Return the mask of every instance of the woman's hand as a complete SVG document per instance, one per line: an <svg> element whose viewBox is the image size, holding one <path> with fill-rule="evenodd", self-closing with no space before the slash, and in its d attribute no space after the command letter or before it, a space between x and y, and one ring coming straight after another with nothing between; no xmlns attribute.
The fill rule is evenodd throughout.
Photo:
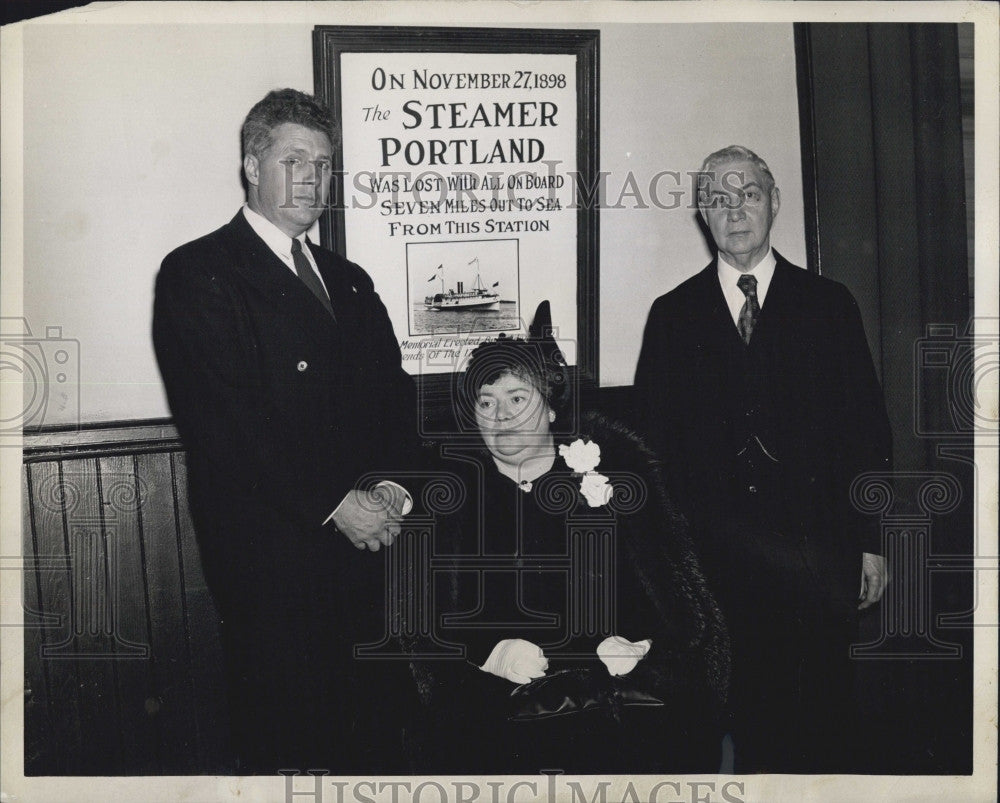
<svg viewBox="0 0 1000 803"><path fill-rule="evenodd" d="M486 662L480 668L484 671L488 672L518 684L524 684L544 675L549 665L540 647L526 640L520 639L504 639L495 646Z"/></svg>
<svg viewBox="0 0 1000 803"><path fill-rule="evenodd" d="M607 668L610 675L625 675L632 671L641 659L645 657L651 646L651 640L647 639L637 642L633 642L618 636L612 636L605 639L597 648L597 655Z"/></svg>

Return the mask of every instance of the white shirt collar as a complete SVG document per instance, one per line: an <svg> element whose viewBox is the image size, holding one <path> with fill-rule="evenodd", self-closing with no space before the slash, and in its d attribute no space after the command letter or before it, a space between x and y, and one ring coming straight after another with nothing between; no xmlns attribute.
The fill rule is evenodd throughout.
<svg viewBox="0 0 1000 803"><path fill-rule="evenodd" d="M753 275L758 280L758 287L763 283L769 283L773 275L776 265L776 259L772 248L767 253L756 266L745 272L740 270L726 261L721 252L718 255L718 269L721 281L725 284L731 284L735 286L739 277L746 274Z"/></svg>
<svg viewBox="0 0 1000 803"><path fill-rule="evenodd" d="M757 292L758 302L762 308L765 298L776 267L776 259L772 248L767 253L760 262L749 271L743 272L728 263L720 252L718 256L718 272L720 283L728 298L733 290L738 296L742 305L743 294L736 284L740 276L748 274L754 276L757 280Z"/></svg>
<svg viewBox="0 0 1000 803"><path fill-rule="evenodd" d="M244 216L251 227L261 238L269 248L289 269L293 274L298 275L298 270L295 264L291 251L292 238L289 237L270 221L258 213L252 210L245 204L242 209ZM307 240L304 233L297 238L302 245L302 252L313 272L329 295L329 289L326 284L310 249L306 246Z"/></svg>
<svg viewBox="0 0 1000 803"><path fill-rule="evenodd" d="M746 297L738 286L738 280L744 273L728 263L719 253L718 257L717 274L731 316L735 325L738 325L739 314L746 301ZM759 305L763 308L768 290L775 271L776 261L773 250L769 249L764 258L747 273L754 276L757 280L757 297Z"/></svg>
<svg viewBox="0 0 1000 803"><path fill-rule="evenodd" d="M291 259L291 238L265 217L254 211L244 204L243 213L251 228L255 231L274 253L288 263ZM303 252L307 253L305 233L296 238L303 247Z"/></svg>

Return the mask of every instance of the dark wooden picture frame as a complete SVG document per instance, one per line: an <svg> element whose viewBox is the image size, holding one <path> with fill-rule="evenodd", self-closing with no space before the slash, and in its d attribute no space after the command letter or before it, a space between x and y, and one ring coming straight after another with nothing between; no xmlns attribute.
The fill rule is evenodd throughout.
<svg viewBox="0 0 1000 803"><path fill-rule="evenodd" d="M575 55L576 59L576 160L578 188L585 188L585 193L576 193L577 266L577 353L576 368L581 382L589 386L598 382L599 326L599 229L597 187L599 164L599 30L354 26L315 26L313 36L315 92L339 117L342 113L342 54L354 52L392 53L396 52L497 54L514 53ZM344 255L347 239L344 210L338 199L345 199L343 147L334 147L334 184L331 188L332 205L320 219L321 244ZM426 413L447 415L452 374L416 376Z"/></svg>

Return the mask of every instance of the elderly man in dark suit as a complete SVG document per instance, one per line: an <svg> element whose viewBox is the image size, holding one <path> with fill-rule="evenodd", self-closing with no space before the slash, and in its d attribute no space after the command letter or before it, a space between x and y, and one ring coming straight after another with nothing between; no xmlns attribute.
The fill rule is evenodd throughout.
<svg viewBox="0 0 1000 803"><path fill-rule="evenodd" d="M227 225L168 254L157 277L153 331L156 350L172 411L187 450L190 502L206 575L220 612L239 772L272 772L280 768L322 768L335 772L392 771L399 751L391 721L400 704L390 693L407 687L389 666L355 661L353 645L378 640L383 631L382 561L370 552L392 544L410 501L404 488L386 481L369 493L365 481L407 467L416 427L414 385L401 368L400 353L391 323L368 275L358 266L305 240L305 234L327 205L335 129L330 113L310 96L288 89L271 92L248 113L242 132L247 203Z"/></svg>
<svg viewBox="0 0 1000 803"><path fill-rule="evenodd" d="M850 504L850 485L861 472L888 468L892 444L886 411L856 303L844 286L792 265L770 247L770 231L780 206L780 193L765 162L747 148L732 146L707 157L698 180L698 204L719 253L711 265L654 302L647 323L634 385L642 423L665 464L674 494L689 518L705 570L729 623L733 642L733 682L730 701L738 771L807 772L850 770L851 745L856 741L849 645L856 637L857 611L880 600L887 578L875 523L863 519Z"/></svg>

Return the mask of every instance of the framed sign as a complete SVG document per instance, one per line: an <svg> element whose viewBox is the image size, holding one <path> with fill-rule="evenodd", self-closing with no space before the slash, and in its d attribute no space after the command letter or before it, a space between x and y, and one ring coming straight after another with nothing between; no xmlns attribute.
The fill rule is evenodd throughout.
<svg viewBox="0 0 1000 803"><path fill-rule="evenodd" d="M342 142L336 147L331 208L320 221L323 244L362 266L372 276L400 342L404 368L420 380L424 393L446 392L449 377L461 369L471 347L502 332L523 334L541 300L550 300L554 327L569 361L587 381L598 377L598 31L317 26L314 31L315 92L333 109L342 126Z"/></svg>

